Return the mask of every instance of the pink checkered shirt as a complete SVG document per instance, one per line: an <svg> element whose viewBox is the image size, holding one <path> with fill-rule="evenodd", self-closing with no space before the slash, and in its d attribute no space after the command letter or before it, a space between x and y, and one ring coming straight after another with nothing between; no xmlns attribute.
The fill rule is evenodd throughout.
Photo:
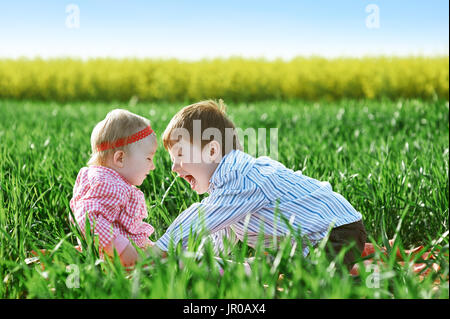
<svg viewBox="0 0 450 319"><path fill-rule="evenodd" d="M149 224L142 221L148 216L144 195L140 190L126 181L119 173L112 169L100 166L92 166L88 167L83 167L78 174L73 191L73 196L70 202L70 207L73 212L77 222L84 234L85 229L86 211L92 228L95 219L95 228L94 233L99 236L99 245L104 248L109 246L114 243L120 255L123 250L131 239L138 247L144 248L155 244L147 238L154 232L153 227ZM70 216L70 222L74 222Z"/></svg>

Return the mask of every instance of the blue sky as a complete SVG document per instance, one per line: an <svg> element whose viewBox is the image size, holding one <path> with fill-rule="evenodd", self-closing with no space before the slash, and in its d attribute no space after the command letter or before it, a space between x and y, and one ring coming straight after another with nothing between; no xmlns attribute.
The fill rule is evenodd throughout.
<svg viewBox="0 0 450 319"><path fill-rule="evenodd" d="M448 54L449 38L449 2L442 0L419 1L413 0L373 0L365 1L357 0L275 1L256 0L200 1L140 1L136 0L122 1L79 0L59 1L19 1L4 1L0 3L0 57L45 57L66 56L86 58L93 57L149 57L193 59L234 56L276 58L288 59L299 55L303 56L318 55L328 57L378 55L427 55ZM79 28L69 28L66 22L70 14L65 12L68 4L76 4L79 9ZM375 4L379 9L379 28L368 28L365 21L372 12L365 12L368 4Z"/></svg>

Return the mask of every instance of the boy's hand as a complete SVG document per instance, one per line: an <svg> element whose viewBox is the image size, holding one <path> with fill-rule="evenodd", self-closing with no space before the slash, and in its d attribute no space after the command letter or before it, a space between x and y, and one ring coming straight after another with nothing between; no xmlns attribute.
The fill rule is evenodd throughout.
<svg viewBox="0 0 450 319"><path fill-rule="evenodd" d="M146 249L147 257L150 254L160 256L163 258L166 258L167 256L167 252L164 251L159 248L155 245L151 246L150 246Z"/></svg>

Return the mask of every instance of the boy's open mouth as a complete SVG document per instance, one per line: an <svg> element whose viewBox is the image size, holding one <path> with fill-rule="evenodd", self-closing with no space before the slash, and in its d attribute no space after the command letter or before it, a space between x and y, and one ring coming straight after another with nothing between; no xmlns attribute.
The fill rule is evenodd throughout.
<svg viewBox="0 0 450 319"><path fill-rule="evenodd" d="M194 189L196 182L195 178L191 175L184 175L180 177L184 178L187 182L188 181L192 189Z"/></svg>

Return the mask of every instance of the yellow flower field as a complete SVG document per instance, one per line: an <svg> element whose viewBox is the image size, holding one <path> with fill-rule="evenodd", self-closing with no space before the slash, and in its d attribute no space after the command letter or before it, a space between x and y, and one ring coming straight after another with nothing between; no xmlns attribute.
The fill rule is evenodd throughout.
<svg viewBox="0 0 450 319"><path fill-rule="evenodd" d="M449 57L380 57L328 59L316 57L306 58L299 57L289 61L235 58L193 61L142 59L91 59L86 61L73 59L53 59L49 60L35 59L0 59L0 98L66 101L80 100L87 101L126 101L133 97L146 101L194 101L207 98L223 98L228 101L251 101L273 99L337 100L343 98L358 98L377 99L385 97L393 99L398 98L449 99Z"/></svg>

